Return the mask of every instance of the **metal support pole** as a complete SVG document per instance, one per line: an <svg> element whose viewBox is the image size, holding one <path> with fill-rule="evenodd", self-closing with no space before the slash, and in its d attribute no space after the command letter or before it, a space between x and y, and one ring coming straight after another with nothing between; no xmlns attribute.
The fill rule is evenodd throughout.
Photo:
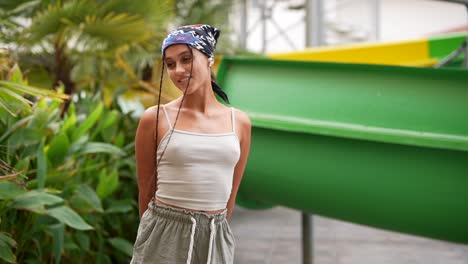
<svg viewBox="0 0 468 264"><path fill-rule="evenodd" d="M306 213L302 213L302 246L303 260L303 264L311 264L314 262L313 259L314 253L313 255L314 250L313 245L313 216Z"/></svg>
<svg viewBox="0 0 468 264"><path fill-rule="evenodd" d="M306 0L305 7L305 23L306 47L316 46L320 46L324 44L324 34L323 9L322 0Z"/></svg>
<svg viewBox="0 0 468 264"><path fill-rule="evenodd" d="M261 11L262 32L262 50L261 48L262 53L265 53L267 48L267 9L266 11L267 7L266 0L263 0L261 6L262 10Z"/></svg>
<svg viewBox="0 0 468 264"><path fill-rule="evenodd" d="M247 22L248 17L247 12L247 0L242 0L241 3L241 10L240 29L240 38L239 40L240 48L246 50L247 48L247 44L248 34L247 30L248 20Z"/></svg>
<svg viewBox="0 0 468 264"><path fill-rule="evenodd" d="M374 34L374 40L377 41L380 39L380 11L381 5L380 0L372 0L373 2L373 23L375 31Z"/></svg>

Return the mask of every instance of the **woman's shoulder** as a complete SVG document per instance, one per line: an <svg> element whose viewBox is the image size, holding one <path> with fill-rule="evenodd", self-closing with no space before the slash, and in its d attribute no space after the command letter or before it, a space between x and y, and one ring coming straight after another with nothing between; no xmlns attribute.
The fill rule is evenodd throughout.
<svg viewBox="0 0 468 264"><path fill-rule="evenodd" d="M236 124L242 125L240 126L243 128L250 129L251 125L251 121L248 115L243 111L239 109L233 107L235 114Z"/></svg>
<svg viewBox="0 0 468 264"><path fill-rule="evenodd" d="M143 113L140 120L140 125L149 126L154 126L155 121L156 121L158 111L158 107L157 104L146 109ZM160 107L159 110L159 118L161 119L163 112L162 107ZM163 106L165 105L160 105Z"/></svg>

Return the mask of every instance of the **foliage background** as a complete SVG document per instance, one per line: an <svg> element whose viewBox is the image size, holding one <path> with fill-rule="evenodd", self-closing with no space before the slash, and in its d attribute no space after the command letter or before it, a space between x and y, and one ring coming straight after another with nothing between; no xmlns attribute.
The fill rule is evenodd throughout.
<svg viewBox="0 0 468 264"><path fill-rule="evenodd" d="M168 29L184 24L208 23L220 27L226 36L230 32L229 23L232 1L199 0L138 0L1 0L0 5L0 104L0 262L13 263L129 263L138 223L136 171L134 156L134 135L142 109L154 104L158 89L160 75L159 46ZM178 96L179 92L165 78L163 100L168 101ZM220 54L233 54L235 49L228 37L222 38L218 48Z"/></svg>

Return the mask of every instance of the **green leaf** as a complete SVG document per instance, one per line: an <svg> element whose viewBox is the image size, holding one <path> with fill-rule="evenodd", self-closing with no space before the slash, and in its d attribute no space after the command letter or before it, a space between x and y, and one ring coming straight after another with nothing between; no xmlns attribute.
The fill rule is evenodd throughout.
<svg viewBox="0 0 468 264"><path fill-rule="evenodd" d="M133 254L133 245L128 241L124 239L120 238L112 238L108 239L108 241L114 248L122 252L128 256L131 257Z"/></svg>
<svg viewBox="0 0 468 264"><path fill-rule="evenodd" d="M65 233L64 242L64 251L71 252L69 251L76 250L80 250L79 246L73 241L72 234L71 232L67 232Z"/></svg>
<svg viewBox="0 0 468 264"><path fill-rule="evenodd" d="M16 184L12 182L8 181L0 181L0 200L4 200L13 199L18 196L24 194L26 191L21 188Z"/></svg>
<svg viewBox="0 0 468 264"><path fill-rule="evenodd" d="M9 263L16 263L16 258L12 251L11 247L7 245L7 243L3 241L0 241L0 259L1 259Z"/></svg>
<svg viewBox="0 0 468 264"><path fill-rule="evenodd" d="M98 124L98 126L94 132L92 138L93 138L104 129L105 129L111 126L116 123L117 119L118 119L119 115L118 111L114 110L105 113L103 118L102 119Z"/></svg>
<svg viewBox="0 0 468 264"><path fill-rule="evenodd" d="M100 131L100 133L105 142L112 142L113 138L115 137L119 130L117 125L116 123L108 127L104 128Z"/></svg>
<svg viewBox="0 0 468 264"><path fill-rule="evenodd" d="M74 127L77 121L75 111L75 107L73 103L71 103L68 112L67 117L66 117L60 130L60 133L67 133L69 129Z"/></svg>
<svg viewBox="0 0 468 264"><path fill-rule="evenodd" d="M99 182L97 188L97 192L98 196L102 199L108 196L114 192L118 188L119 184L119 180L117 171L115 170L109 174L106 173L106 170L102 170L99 177Z"/></svg>
<svg viewBox="0 0 468 264"><path fill-rule="evenodd" d="M56 264L60 263L63 247L64 249L64 224L62 223L56 223L58 224L49 225L48 228L51 231L52 235L52 250L55 261L55 264Z"/></svg>
<svg viewBox="0 0 468 264"><path fill-rule="evenodd" d="M44 151L44 142L42 139L41 143L38 148L37 155L37 172L38 188L42 189L43 188L45 187L45 183L47 174L47 163Z"/></svg>
<svg viewBox="0 0 468 264"><path fill-rule="evenodd" d="M84 211L90 212L95 211L102 213L103 211L101 201L95 191L87 185L86 184L82 184L75 190L75 194L73 198L74 200L74 207L81 210ZM75 207L75 204L82 205L78 207Z"/></svg>
<svg viewBox="0 0 468 264"><path fill-rule="evenodd" d="M4 87L9 90L21 95L23 94L27 94L38 97L43 96L49 97L50 99L57 100L61 100L68 99L68 96L64 94L57 93L57 92L39 88L31 86L19 84L7 81L4 81L0 80L0 87Z"/></svg>
<svg viewBox="0 0 468 264"><path fill-rule="evenodd" d="M79 231L77 231L74 235L75 239L79 246L84 252L89 251L90 245L90 240L89 235L86 234L86 233Z"/></svg>
<svg viewBox="0 0 468 264"><path fill-rule="evenodd" d="M23 80L22 72L21 71L18 64L15 64L12 68L9 73L9 77L7 80L14 83L23 84L27 84Z"/></svg>
<svg viewBox="0 0 468 264"><path fill-rule="evenodd" d="M42 140L42 138L46 136L46 131L44 130L33 128L22 128L12 135L9 139L9 145L12 147L18 147L32 144L36 144Z"/></svg>
<svg viewBox="0 0 468 264"><path fill-rule="evenodd" d="M122 148L124 146L125 140L125 135L123 131L120 131L115 139L115 140L114 144L118 147Z"/></svg>
<svg viewBox="0 0 468 264"><path fill-rule="evenodd" d="M20 195L15 197L13 201L11 206L14 208L27 210L38 213L42 214L46 214L48 210L44 207L57 204L63 202L63 198L43 192L39 191L33 190Z"/></svg>
<svg viewBox="0 0 468 264"><path fill-rule="evenodd" d="M59 132L52 140L49 145L49 147L47 151L47 156L51 163L55 165L58 165L62 163L67 155L68 151L70 147L70 143L67 135L63 132Z"/></svg>
<svg viewBox="0 0 468 264"><path fill-rule="evenodd" d="M5 86L5 84L0 81L0 85L3 84L3 87L0 86L0 90L2 97L7 98L23 105L24 107L29 108L32 104L33 103L29 100L25 98L20 94L10 87L9 86Z"/></svg>
<svg viewBox="0 0 468 264"><path fill-rule="evenodd" d="M64 206L58 206L47 210L47 214L55 218L61 222L75 229L80 230L89 230L93 229L93 227L86 223L78 214L68 207L63 205Z"/></svg>
<svg viewBox="0 0 468 264"><path fill-rule="evenodd" d="M37 128L44 129L47 123L50 113L46 110L42 109L38 109L37 106L34 110L33 118L30 123L29 121L28 127L33 128Z"/></svg>
<svg viewBox="0 0 468 264"><path fill-rule="evenodd" d="M31 115L19 120L8 129L0 138L0 142L1 142L7 138L9 136L18 130L25 126L32 120L33 116Z"/></svg>
<svg viewBox="0 0 468 264"><path fill-rule="evenodd" d="M17 162L14 168L15 168L15 170L23 174L26 174L29 168L30 162L30 158L28 157L25 158L18 161Z"/></svg>
<svg viewBox="0 0 468 264"><path fill-rule="evenodd" d="M0 241L5 242L8 246L12 247L16 247L16 243L17 244L15 240L10 237L8 233L2 232L0 232Z"/></svg>
<svg viewBox="0 0 468 264"><path fill-rule="evenodd" d="M127 154L121 149L117 147L110 144L97 142L88 142L83 145L74 144L72 147L73 152L77 152L78 155L80 155L98 153L106 153L114 155L123 156Z"/></svg>
<svg viewBox="0 0 468 264"><path fill-rule="evenodd" d="M102 114L104 108L102 103L99 103L97 107L93 111L84 122L79 125L74 131L72 135L72 141L76 141L77 140L90 130L94 124L98 121Z"/></svg>
<svg viewBox="0 0 468 264"><path fill-rule="evenodd" d="M132 205L131 207L132 201L128 199L125 200L113 200L110 202L110 206L107 208L105 212L108 213L126 213L131 211L132 209Z"/></svg>
<svg viewBox="0 0 468 264"><path fill-rule="evenodd" d="M99 264L111 264L112 262L108 255L103 253L97 253L96 256L97 256L96 259L96 263Z"/></svg>

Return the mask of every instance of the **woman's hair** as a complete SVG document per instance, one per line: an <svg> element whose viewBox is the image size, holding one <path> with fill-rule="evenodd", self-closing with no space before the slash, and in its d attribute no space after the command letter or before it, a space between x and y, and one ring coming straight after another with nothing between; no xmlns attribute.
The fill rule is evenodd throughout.
<svg viewBox="0 0 468 264"><path fill-rule="evenodd" d="M218 84L217 84L215 75L214 74L212 70L211 73L211 82L212 90L227 103L229 104L230 103L227 95L221 88Z"/></svg>

